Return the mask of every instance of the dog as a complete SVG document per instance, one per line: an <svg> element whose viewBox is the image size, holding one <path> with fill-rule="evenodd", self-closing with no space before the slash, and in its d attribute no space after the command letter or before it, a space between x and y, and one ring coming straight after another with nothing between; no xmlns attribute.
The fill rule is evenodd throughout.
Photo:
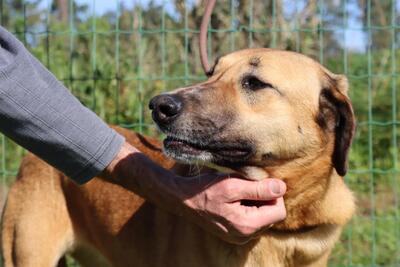
<svg viewBox="0 0 400 267"><path fill-rule="evenodd" d="M287 184L287 192L284 198L287 214L287 218L265 230L259 238L241 245L227 243L190 222L184 217L165 212L128 190L96 177L83 186L76 185L61 173L31 154L23 160L16 182L11 187L3 216L2 239L5 266L64 266L63 255L68 252L83 266L160 266L301 267L326 266L330 253L344 226L351 218L356 207L353 195L341 178L346 174L348 152L355 129L355 120L350 100L347 95L348 83L345 76L332 73L312 59L298 53L268 49L248 49L234 52L218 59L209 73L207 81L154 97L149 103L154 121L167 136L164 141L164 155L159 141L120 128L116 128L130 143L166 169L173 169L186 163L210 165L238 172L248 179L260 179L268 176L282 179Z"/></svg>

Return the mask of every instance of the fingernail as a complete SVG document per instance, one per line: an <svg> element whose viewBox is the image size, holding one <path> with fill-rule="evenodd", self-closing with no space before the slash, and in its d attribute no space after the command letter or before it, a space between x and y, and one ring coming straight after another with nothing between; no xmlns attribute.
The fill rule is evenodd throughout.
<svg viewBox="0 0 400 267"><path fill-rule="evenodd" d="M281 187L279 182L277 181L271 181L270 188L271 186L271 191L275 194L280 194L281 192Z"/></svg>

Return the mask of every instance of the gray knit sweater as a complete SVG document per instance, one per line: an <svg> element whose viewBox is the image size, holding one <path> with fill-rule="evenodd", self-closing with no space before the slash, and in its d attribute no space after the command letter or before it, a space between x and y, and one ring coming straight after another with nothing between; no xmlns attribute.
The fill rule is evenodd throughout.
<svg viewBox="0 0 400 267"><path fill-rule="evenodd" d="M85 183L105 168L115 156L125 139L109 127L90 110L85 107L34 57L30 53L14 36L0 26L0 131L20 145L32 152L79 183Z"/></svg>

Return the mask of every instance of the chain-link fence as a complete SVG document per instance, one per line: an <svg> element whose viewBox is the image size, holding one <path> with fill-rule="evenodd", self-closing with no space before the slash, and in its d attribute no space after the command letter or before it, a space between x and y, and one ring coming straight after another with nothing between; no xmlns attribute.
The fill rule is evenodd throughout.
<svg viewBox="0 0 400 267"><path fill-rule="evenodd" d="M208 45L209 53L212 58L238 49L250 47L273 47L298 51L315 58L334 72L346 74L350 81L350 93L358 121L358 127L350 158L350 171L345 180L357 195L358 203L357 214L344 232L334 251L330 262L331 266L400 266L399 151L398 147L400 110L396 107L400 100L397 90L400 85L399 73L400 57L399 45L400 15L400 2L396 0L285 0L279 1L232 0L218 2L211 20ZM0 23L12 32L86 105L108 122L152 135L158 135L152 123L147 108L148 99L158 93L204 79L200 66L197 44L198 30L203 9L202 0L148 1L42 0L0 0ZM2 135L0 141L0 171L3 196L14 179L24 151Z"/></svg>

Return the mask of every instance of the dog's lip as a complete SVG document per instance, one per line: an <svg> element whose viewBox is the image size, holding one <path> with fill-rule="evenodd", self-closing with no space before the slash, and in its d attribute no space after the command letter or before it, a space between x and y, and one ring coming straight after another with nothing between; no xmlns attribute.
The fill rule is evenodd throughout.
<svg viewBox="0 0 400 267"><path fill-rule="evenodd" d="M164 141L164 148L169 149L179 150L185 153L195 154L199 154L204 151L212 153L225 158L238 158L242 159L248 157L252 153L252 149L249 147L229 144L222 142L215 142L206 144L204 143L199 143L191 141L170 136L168 136Z"/></svg>
<svg viewBox="0 0 400 267"><path fill-rule="evenodd" d="M173 149L174 150L178 150L182 152L182 153L186 153L194 155L199 155L204 150L198 148L193 145L191 145L187 142L183 140L175 138L169 137L168 137L164 140L163 145L164 143L164 148L169 150Z"/></svg>

